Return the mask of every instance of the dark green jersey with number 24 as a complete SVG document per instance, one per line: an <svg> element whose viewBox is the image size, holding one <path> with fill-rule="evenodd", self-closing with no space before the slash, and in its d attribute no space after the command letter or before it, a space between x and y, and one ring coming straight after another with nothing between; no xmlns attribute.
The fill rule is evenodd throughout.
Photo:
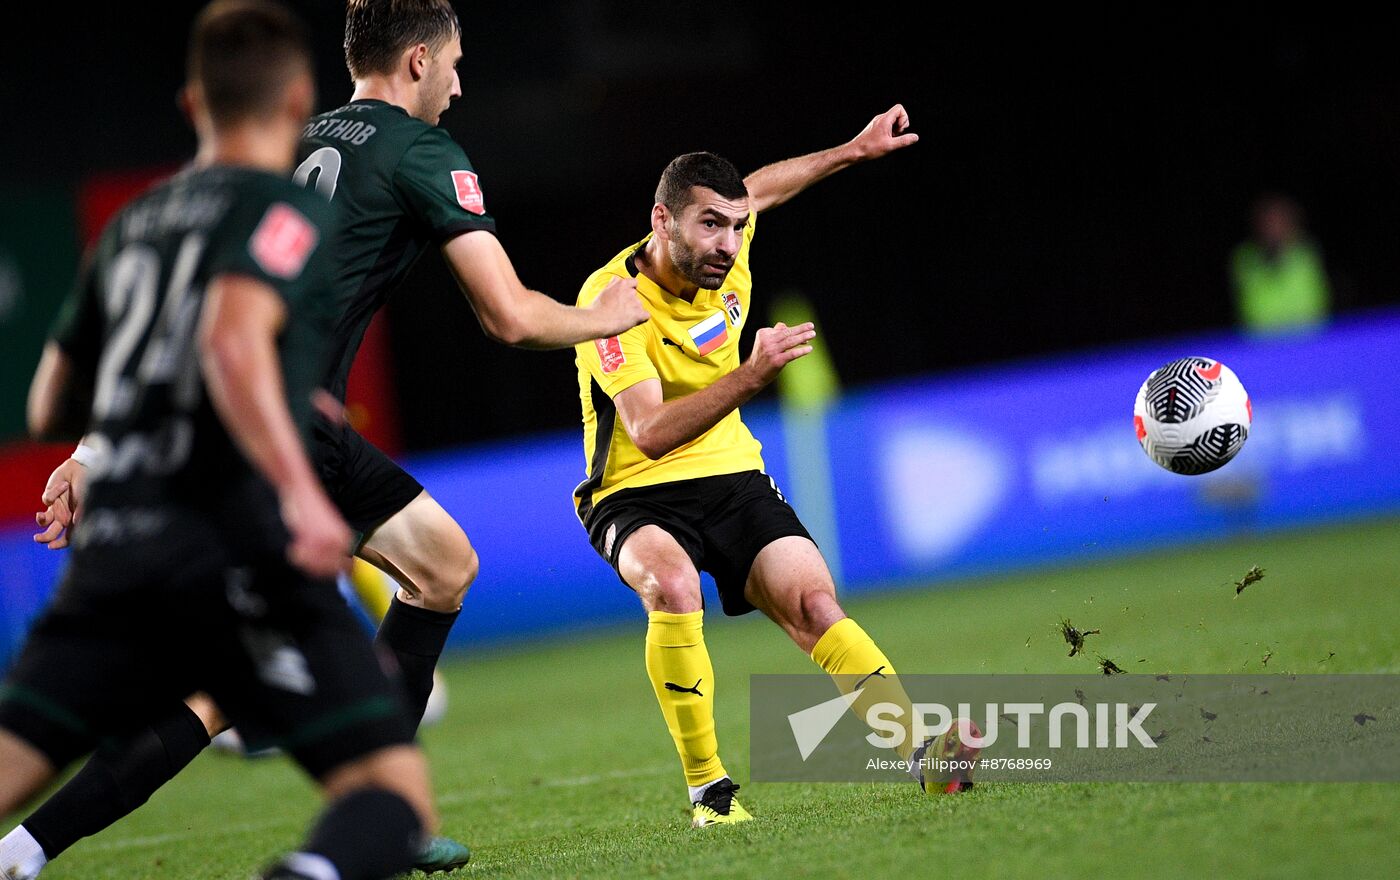
<svg viewBox="0 0 1400 880"><path fill-rule="evenodd" d="M75 376L93 379L94 398L85 442L99 453L91 472L79 547L84 538L119 543L143 536L126 533L143 522L154 525L176 508L207 515L246 532L254 520L276 514L275 500L235 447L207 399L196 342L196 331L210 280L225 275L249 276L270 288L287 304L287 318L277 343L287 402L300 429L308 431L313 410L311 395L324 376L326 344L334 316L326 242L331 230L331 209L321 200L278 175L246 168L216 166L184 171L145 193L117 214L102 233L57 321L53 338L73 364Z"/></svg>
<svg viewBox="0 0 1400 880"><path fill-rule="evenodd" d="M335 264L335 298L339 315L332 340L331 371L325 383L328 390L343 401L351 365L371 319L429 244L441 244L461 233L478 230L495 231L495 221L486 211L480 181L463 151L445 131L411 116L402 108L376 99L358 100L313 118L304 130L294 182L311 188L332 202L336 225L331 250Z"/></svg>

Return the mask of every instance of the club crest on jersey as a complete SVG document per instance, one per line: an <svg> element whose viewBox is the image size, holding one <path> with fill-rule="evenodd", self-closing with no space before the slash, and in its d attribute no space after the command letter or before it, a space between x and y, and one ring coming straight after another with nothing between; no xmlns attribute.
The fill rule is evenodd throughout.
<svg viewBox="0 0 1400 880"><path fill-rule="evenodd" d="M737 327L741 324L742 312L741 305L737 294L733 292L725 292L722 297L723 305L732 325Z"/></svg>
<svg viewBox="0 0 1400 880"><path fill-rule="evenodd" d="M457 201L462 208L472 213L480 215L485 213L484 202L484 195L480 186L478 175L472 171L462 170L451 171Z"/></svg>
<svg viewBox="0 0 1400 880"><path fill-rule="evenodd" d="M717 311L704 320L690 327L688 333L702 356L707 355L722 346L727 340L727 327L724 313Z"/></svg>
<svg viewBox="0 0 1400 880"><path fill-rule="evenodd" d="M615 372L627 362L618 337L614 336L603 339L594 340L600 360L603 374L609 374Z"/></svg>
<svg viewBox="0 0 1400 880"><path fill-rule="evenodd" d="M294 208L285 203L276 203L269 208L249 240L249 252L260 267L271 276L291 280L300 274L319 237L317 228Z"/></svg>

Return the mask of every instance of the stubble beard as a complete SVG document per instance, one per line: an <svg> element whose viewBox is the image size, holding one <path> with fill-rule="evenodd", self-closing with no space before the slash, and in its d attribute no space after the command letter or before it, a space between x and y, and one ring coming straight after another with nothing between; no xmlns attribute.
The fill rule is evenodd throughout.
<svg viewBox="0 0 1400 880"><path fill-rule="evenodd" d="M678 273L688 281L701 289L716 290L722 286L727 276L707 276L702 273L705 263L705 257L697 252L687 244L677 238L673 238L669 243L669 256Z"/></svg>

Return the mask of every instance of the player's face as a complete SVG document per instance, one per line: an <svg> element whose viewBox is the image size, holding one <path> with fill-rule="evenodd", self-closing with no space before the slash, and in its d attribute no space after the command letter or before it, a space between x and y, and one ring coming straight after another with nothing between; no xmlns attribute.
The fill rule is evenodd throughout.
<svg viewBox="0 0 1400 880"><path fill-rule="evenodd" d="M432 125L438 124L441 114L449 107L450 103L461 95L460 82L456 67L463 57L459 35L444 43L437 53L429 56L420 93L420 107L415 116Z"/></svg>
<svg viewBox="0 0 1400 880"><path fill-rule="evenodd" d="M673 218L669 230L668 254L678 273L688 281L703 289L714 290L721 287L733 266L742 245L744 231L749 221L748 198L729 200L704 187L693 187L694 201Z"/></svg>

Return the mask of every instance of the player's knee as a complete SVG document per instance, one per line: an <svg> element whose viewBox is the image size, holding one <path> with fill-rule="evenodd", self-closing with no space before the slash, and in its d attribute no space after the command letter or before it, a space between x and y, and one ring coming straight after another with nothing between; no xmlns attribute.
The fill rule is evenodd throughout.
<svg viewBox="0 0 1400 880"><path fill-rule="evenodd" d="M644 580L643 588L639 592L647 611L661 611L671 613L686 613L702 610L700 584L693 572L680 569L673 569L649 572Z"/></svg>
<svg viewBox="0 0 1400 880"><path fill-rule="evenodd" d="M834 595L824 590L812 590L803 594L799 602L799 618L803 628L809 631L821 633L845 616Z"/></svg>
<svg viewBox="0 0 1400 880"><path fill-rule="evenodd" d="M440 558L427 576L420 579L417 585L424 606L437 611L454 611L461 607L467 591L479 573L480 561L474 547L464 541L464 546L450 558Z"/></svg>
<svg viewBox="0 0 1400 880"><path fill-rule="evenodd" d="M456 565L456 571L448 585L454 601L460 606L468 590L478 575L480 568L480 562L479 557L473 546L468 543Z"/></svg>

